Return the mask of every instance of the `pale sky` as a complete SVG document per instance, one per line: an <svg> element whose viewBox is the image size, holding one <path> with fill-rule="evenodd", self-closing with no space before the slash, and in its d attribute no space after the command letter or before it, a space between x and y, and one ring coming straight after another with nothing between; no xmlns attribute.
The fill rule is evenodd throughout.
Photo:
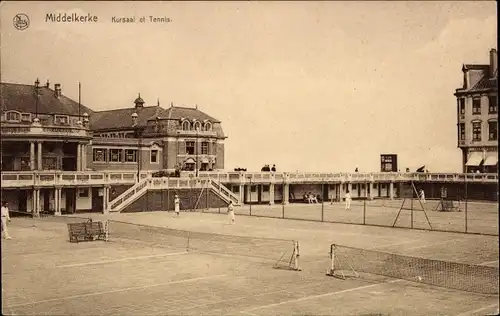
<svg viewBox="0 0 500 316"><path fill-rule="evenodd" d="M357 165L360 171L375 172L380 170L380 153L397 153L400 170L426 165L430 172L461 172L461 154L457 147L456 100L452 93L462 84L462 63L489 63L489 49L496 47L496 2L312 2L1 2L1 82L32 84L38 76L41 82L61 83L63 94L78 101L78 81L82 82L82 103L95 110L131 107L139 91L147 105L155 105L157 98L166 109L172 101L177 105L194 106L222 121L226 136L226 169L244 167L257 172L263 164L276 164L279 171L311 171L352 172ZM44 22L47 13L75 13L98 16L97 24ZM170 17L171 23L117 24L111 22L112 17L146 16ZM13 16L23 12L30 17L30 26L21 32L13 27Z"/></svg>

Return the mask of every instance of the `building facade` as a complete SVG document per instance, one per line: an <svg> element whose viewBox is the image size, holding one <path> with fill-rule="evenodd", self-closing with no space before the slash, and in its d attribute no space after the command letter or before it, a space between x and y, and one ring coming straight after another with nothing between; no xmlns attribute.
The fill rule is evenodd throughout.
<svg viewBox="0 0 500 316"><path fill-rule="evenodd" d="M226 137L223 132L220 121L195 108L181 107L171 104L169 108L165 109L158 104L154 106L144 106L144 101L139 94L132 107L107 111L94 112L90 117L90 127L93 133L92 144L92 151L88 153L88 158L92 163L93 170L144 170L154 171L163 170L171 172L177 169L182 170L191 170L210 171L224 169L224 141Z"/></svg>
<svg viewBox="0 0 500 316"><path fill-rule="evenodd" d="M457 116L458 146L462 151L462 158L463 172L498 173L498 101L497 94L498 90L497 85L498 74L497 63L497 53L496 49L491 49L489 64L464 64L462 68L463 76L463 87L456 89L455 95L457 99Z"/></svg>
<svg viewBox="0 0 500 316"><path fill-rule="evenodd" d="M166 109L159 106L145 106L144 100L139 95L131 107L106 111L95 111L63 95L61 84L51 87L49 82L42 86L38 80L32 85L1 83L1 142L2 200L9 202L11 209L23 212L49 212L57 214L79 211L102 211L108 207L108 202L154 171L195 170L213 171L224 168L224 136L220 121L195 108L179 107L172 105Z"/></svg>

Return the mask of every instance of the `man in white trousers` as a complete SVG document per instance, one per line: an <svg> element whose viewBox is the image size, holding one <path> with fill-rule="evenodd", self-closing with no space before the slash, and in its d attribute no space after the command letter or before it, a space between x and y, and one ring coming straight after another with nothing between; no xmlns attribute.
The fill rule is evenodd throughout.
<svg viewBox="0 0 500 316"><path fill-rule="evenodd" d="M345 199L345 208L346 210L350 210L351 200L351 196L349 190L347 190L344 197Z"/></svg>
<svg viewBox="0 0 500 316"><path fill-rule="evenodd" d="M426 202L425 197L425 193L423 189L421 189L420 192L419 196L422 203L423 204L427 203Z"/></svg>
<svg viewBox="0 0 500 316"><path fill-rule="evenodd" d="M176 194L174 198L174 210L177 216L181 215L179 214L180 210L180 200L177 194Z"/></svg>
<svg viewBox="0 0 500 316"><path fill-rule="evenodd" d="M233 201L230 201L228 207L228 223L230 224L234 224L235 222L234 206L232 202Z"/></svg>
<svg viewBox="0 0 500 316"><path fill-rule="evenodd" d="M11 221L7 202L3 202L2 204L1 211L1 229L4 234L4 238L7 239L11 239L11 238L8 233L7 221L8 222L10 222Z"/></svg>

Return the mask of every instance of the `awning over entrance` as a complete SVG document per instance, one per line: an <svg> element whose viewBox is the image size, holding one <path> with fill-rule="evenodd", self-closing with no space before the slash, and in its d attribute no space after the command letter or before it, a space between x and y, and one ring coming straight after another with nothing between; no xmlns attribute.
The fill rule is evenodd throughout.
<svg viewBox="0 0 500 316"><path fill-rule="evenodd" d="M483 156L481 152L472 152L466 164L466 166L480 166L481 163L483 159Z"/></svg>
<svg viewBox="0 0 500 316"><path fill-rule="evenodd" d="M189 158L183 163L188 164L195 164L195 160L193 158Z"/></svg>
<svg viewBox="0 0 500 316"><path fill-rule="evenodd" d="M493 166L497 165L498 161L498 153L496 152L489 152L491 153L487 153L486 158L483 164L485 166Z"/></svg>
<svg viewBox="0 0 500 316"><path fill-rule="evenodd" d="M207 159L206 157L201 159L203 160L200 162L205 163L209 163L208 157Z"/></svg>

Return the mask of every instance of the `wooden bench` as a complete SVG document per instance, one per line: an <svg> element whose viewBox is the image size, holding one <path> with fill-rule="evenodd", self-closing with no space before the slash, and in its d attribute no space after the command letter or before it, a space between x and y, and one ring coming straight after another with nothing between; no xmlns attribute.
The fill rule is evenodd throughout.
<svg viewBox="0 0 500 316"><path fill-rule="evenodd" d="M102 222L95 222L91 220L86 222L74 223L67 223L68 229L70 242L90 241L99 240L106 240L106 233L105 228Z"/></svg>

